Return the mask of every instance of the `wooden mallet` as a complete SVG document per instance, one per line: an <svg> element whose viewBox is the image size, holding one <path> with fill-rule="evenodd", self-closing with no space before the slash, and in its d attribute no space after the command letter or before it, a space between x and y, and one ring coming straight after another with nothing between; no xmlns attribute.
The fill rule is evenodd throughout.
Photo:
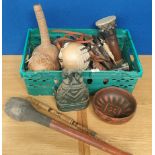
<svg viewBox="0 0 155 155"><path fill-rule="evenodd" d="M113 155L130 155L132 154L123 151L103 141L99 139L97 139L90 135L79 131L75 129L71 128L66 125L59 122L44 115L40 113L34 109L30 102L24 99L16 97L11 97L7 102L5 106L5 111L7 114L9 116L14 119L18 121L32 121L38 123L47 127L55 129L55 130L65 134L74 138L82 141L88 144L100 149Z"/></svg>

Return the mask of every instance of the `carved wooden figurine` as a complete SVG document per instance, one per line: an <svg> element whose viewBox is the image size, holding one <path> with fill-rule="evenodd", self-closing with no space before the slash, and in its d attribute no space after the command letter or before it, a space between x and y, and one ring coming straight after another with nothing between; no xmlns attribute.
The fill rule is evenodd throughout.
<svg viewBox="0 0 155 155"><path fill-rule="evenodd" d="M89 96L89 92L84 82L83 83L83 78L81 77L81 73L77 71L65 70L64 70L63 74L64 78L63 82L61 84L58 89L56 93L56 98L57 106L59 110L64 111L78 110L86 108L88 105Z"/></svg>

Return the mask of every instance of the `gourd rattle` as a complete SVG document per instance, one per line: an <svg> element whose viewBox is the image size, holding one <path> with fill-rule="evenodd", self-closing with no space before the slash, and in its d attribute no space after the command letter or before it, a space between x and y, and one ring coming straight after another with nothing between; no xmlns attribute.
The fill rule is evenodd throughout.
<svg viewBox="0 0 155 155"><path fill-rule="evenodd" d="M40 32L41 40L41 44L35 48L32 54L32 57L29 59L28 68L30 70L36 71L41 70L58 70L60 69L60 65L58 60L58 56L59 52L56 46L52 44L51 44L47 26L43 11L42 10L41 5L37 4L38 5L34 5L34 9L38 23L39 28Z"/></svg>

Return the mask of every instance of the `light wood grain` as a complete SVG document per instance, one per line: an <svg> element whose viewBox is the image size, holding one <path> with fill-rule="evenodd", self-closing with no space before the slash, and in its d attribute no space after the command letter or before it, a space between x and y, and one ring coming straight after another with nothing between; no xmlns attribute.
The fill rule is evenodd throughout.
<svg viewBox="0 0 155 155"><path fill-rule="evenodd" d="M101 135L102 139L124 150L132 153L135 155L151 155L152 145L152 91L152 56L140 56L140 59L143 66L144 71L143 78L139 80L133 93L138 103L137 111L133 119L127 123L122 125L112 125L105 123L98 118L94 113L91 105L85 110L81 112L69 112L65 114L73 118L86 125L97 132ZM109 155L91 146L89 146L62 134L55 131L31 122L27 122L23 123L15 121L11 119L5 114L3 110L2 114L3 120L2 125L3 123L3 139L2 143L3 151L3 155L60 155ZM3 109L6 101L9 97L14 96L23 96L28 95L26 91L24 83L19 74L19 67L21 59L21 56L3 56ZM34 98L36 98L56 108L55 101L54 97L48 96L39 96Z"/></svg>
<svg viewBox="0 0 155 155"><path fill-rule="evenodd" d="M77 121L81 124L86 127L88 127L87 118L87 109L80 111L77 112ZM89 145L80 141L79 142L79 155L90 155L90 149Z"/></svg>

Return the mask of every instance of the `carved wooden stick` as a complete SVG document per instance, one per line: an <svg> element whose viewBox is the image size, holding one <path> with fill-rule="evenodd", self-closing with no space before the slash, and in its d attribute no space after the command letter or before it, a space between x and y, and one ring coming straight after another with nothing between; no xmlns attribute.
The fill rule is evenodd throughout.
<svg viewBox="0 0 155 155"><path fill-rule="evenodd" d="M40 112L44 114L49 117L59 121L65 124L70 126L70 127L84 131L93 136L98 137L96 132L89 129L83 126L68 116L63 114L64 113L61 113L57 111L51 107L46 104L45 104L42 102L38 101L38 100L33 98L29 96L30 97L26 97L26 101L27 99L35 109Z"/></svg>
<svg viewBox="0 0 155 155"><path fill-rule="evenodd" d="M5 107L5 111L7 114L7 115L16 120L21 121L32 121L38 123L47 127L55 129L55 130L65 134L74 138L82 141L88 144L98 148L113 155L130 155L132 154L123 151L101 140L97 139L92 136L69 127L68 126L50 118L40 113L34 109L30 102L21 98L13 97L14 98L10 98L10 100L6 103Z"/></svg>

